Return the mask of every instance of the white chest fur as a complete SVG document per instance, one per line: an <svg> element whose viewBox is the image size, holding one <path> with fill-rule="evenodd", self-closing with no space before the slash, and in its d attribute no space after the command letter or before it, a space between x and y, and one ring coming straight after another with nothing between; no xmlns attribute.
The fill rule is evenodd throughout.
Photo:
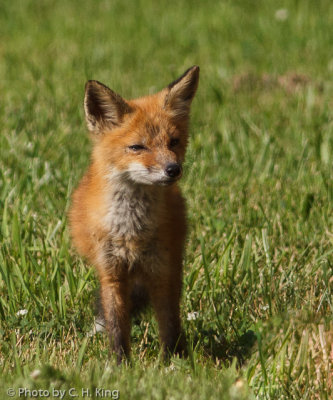
<svg viewBox="0 0 333 400"><path fill-rule="evenodd" d="M151 187L144 185L138 185L128 182L124 183L113 183L106 194L108 207L107 212L104 218L103 224L110 234L117 237L121 236L132 237L151 235L157 227L157 215L159 196L156 192L151 190Z"/></svg>
<svg viewBox="0 0 333 400"><path fill-rule="evenodd" d="M157 271L161 269L165 259L165 252L158 240L157 236L163 211L163 188L158 188L147 185L132 184L131 182L113 182L110 185L106 193L108 205L107 210L103 222L104 227L108 232L107 239L105 243L103 261L104 265L109 267L113 265L115 260L120 260L125 261L128 266L129 270L136 269L135 265L140 264L147 270L153 271Z"/></svg>

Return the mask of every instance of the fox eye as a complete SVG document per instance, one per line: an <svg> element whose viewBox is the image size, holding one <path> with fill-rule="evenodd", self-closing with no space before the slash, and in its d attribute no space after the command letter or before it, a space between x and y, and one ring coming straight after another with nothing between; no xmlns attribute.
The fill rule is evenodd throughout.
<svg viewBox="0 0 333 400"><path fill-rule="evenodd" d="M177 138L172 138L170 141L170 147L173 147L179 144L179 139Z"/></svg>
<svg viewBox="0 0 333 400"><path fill-rule="evenodd" d="M129 146L129 150L130 149L134 151L145 150L146 148L145 146L138 144L134 145Z"/></svg>

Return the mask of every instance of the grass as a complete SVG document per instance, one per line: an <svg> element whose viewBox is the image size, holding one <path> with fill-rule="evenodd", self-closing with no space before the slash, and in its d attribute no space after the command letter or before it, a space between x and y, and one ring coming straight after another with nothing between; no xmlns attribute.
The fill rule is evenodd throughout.
<svg viewBox="0 0 333 400"><path fill-rule="evenodd" d="M0 116L1 124L0 147L0 398L7 398L7 388L14 388L19 399L19 388L50 391L66 390L66 398L72 398L68 391L72 387L83 398L82 387L98 398L95 388L118 391L121 399L330 399L333 394L332 360L333 352L332 286L333 201L332 44L333 4L329 1L179 1L80 1L46 0L42 2L12 0L0 3ZM187 360L174 358L168 366L160 361L156 324L149 310L132 329L132 364L117 367L113 359L108 360L108 344L104 334L88 336L93 326L93 298L97 284L93 269L82 261L71 248L66 216L71 194L89 161L89 142L84 123L82 102L84 84L87 79L99 79L128 99L161 89L194 63L201 66L200 87L192 109L192 132L182 187L188 203L189 232L186 253L182 315L191 350ZM276 13L278 9L287 9L287 19Z"/></svg>

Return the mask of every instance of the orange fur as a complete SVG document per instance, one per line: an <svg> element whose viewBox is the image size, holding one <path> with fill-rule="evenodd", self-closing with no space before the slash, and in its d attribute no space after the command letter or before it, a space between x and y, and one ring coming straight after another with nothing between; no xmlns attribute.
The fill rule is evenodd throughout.
<svg viewBox="0 0 333 400"><path fill-rule="evenodd" d="M94 140L91 164L73 195L70 213L70 225L73 242L79 253L87 258L97 269L101 287L101 301L104 317L112 348L116 353L119 361L130 353L130 312L134 307L132 295L141 291L147 294L155 311L159 327L161 344L165 352L171 351L184 352L184 348L179 311L182 282L182 260L186 230L186 215L185 204L176 182L180 177L188 139L188 126L190 105L198 85L199 67L193 66L181 77L157 94L130 101L126 101L105 86L96 81L89 81L86 86L85 105L87 124Z"/></svg>

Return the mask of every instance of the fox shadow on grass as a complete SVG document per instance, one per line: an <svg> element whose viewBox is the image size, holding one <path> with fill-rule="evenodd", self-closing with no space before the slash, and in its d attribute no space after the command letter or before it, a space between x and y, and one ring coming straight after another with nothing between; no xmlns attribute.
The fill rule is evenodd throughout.
<svg viewBox="0 0 333 400"><path fill-rule="evenodd" d="M214 360L218 359L224 362L230 362L235 359L236 359L239 366L242 366L251 355L257 339L254 331L250 330L241 335L238 335L235 339L229 340L216 329L199 329L193 338L193 348L197 347L203 347L204 353Z"/></svg>

